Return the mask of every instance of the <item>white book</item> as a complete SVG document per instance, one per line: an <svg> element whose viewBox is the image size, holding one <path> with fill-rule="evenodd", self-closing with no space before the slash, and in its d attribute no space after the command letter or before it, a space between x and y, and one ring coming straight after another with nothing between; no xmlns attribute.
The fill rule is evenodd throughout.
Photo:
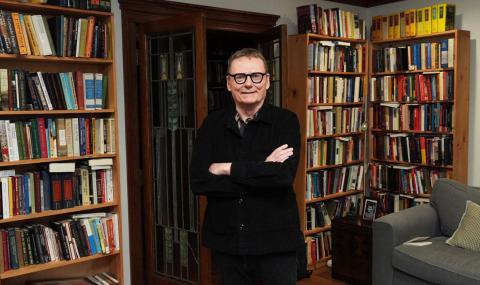
<svg viewBox="0 0 480 285"><path fill-rule="evenodd" d="M31 18L38 41L40 52L42 56L50 55L54 54L50 46L50 44L48 40L48 35L46 30L49 27L45 27L43 19L42 20L43 15L32 15Z"/></svg>
<svg viewBox="0 0 480 285"><path fill-rule="evenodd" d="M102 218L107 216L107 213L103 212L93 212L91 213L85 213L75 214L70 217L73 219L83 219L98 218Z"/></svg>
<svg viewBox="0 0 480 285"><path fill-rule="evenodd" d="M75 162L64 162L60 163L49 163L49 172L52 173L60 173L71 172L75 172Z"/></svg>
<svg viewBox="0 0 480 285"><path fill-rule="evenodd" d="M15 124L14 122L12 123L11 124L9 120L5 120L5 124L7 137L7 143L9 151L9 161L18 161L19 159L18 143Z"/></svg>
<svg viewBox="0 0 480 285"><path fill-rule="evenodd" d="M79 119L77 118L72 118L72 129L73 147L73 155L76 156L80 156L80 140L79 123Z"/></svg>
<svg viewBox="0 0 480 285"><path fill-rule="evenodd" d="M10 217L9 198L9 188L8 177L1 177L0 179L2 194L1 192L2 198L2 209L3 219L11 218Z"/></svg>
<svg viewBox="0 0 480 285"><path fill-rule="evenodd" d="M102 158L100 159L92 159L88 160L88 165L91 166L97 166L101 165L105 166L105 165L109 166L113 165L113 159L111 158Z"/></svg>
<svg viewBox="0 0 480 285"><path fill-rule="evenodd" d="M16 174L16 173L15 169L6 169L4 170L0 170L0 178L8 177L11 176L15 176Z"/></svg>
<svg viewBox="0 0 480 285"><path fill-rule="evenodd" d="M41 72L37 72L38 78L39 78L40 86L42 90L44 97L49 111L54 109L52 104L51 102L50 95L44 81L43 76Z"/></svg>

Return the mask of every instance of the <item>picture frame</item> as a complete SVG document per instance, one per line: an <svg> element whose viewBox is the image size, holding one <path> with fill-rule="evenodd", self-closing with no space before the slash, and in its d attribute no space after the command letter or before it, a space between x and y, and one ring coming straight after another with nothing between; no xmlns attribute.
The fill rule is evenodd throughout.
<svg viewBox="0 0 480 285"><path fill-rule="evenodd" d="M375 219L377 208L378 201L376 199L370 198L365 198L363 210L362 219L365 220L372 221Z"/></svg>

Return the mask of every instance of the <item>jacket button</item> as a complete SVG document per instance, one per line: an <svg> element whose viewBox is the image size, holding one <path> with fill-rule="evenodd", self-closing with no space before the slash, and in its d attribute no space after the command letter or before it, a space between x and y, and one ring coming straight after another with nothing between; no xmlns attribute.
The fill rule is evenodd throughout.
<svg viewBox="0 0 480 285"><path fill-rule="evenodd" d="M245 225L243 224L240 225L240 230L243 230L245 227Z"/></svg>
<svg viewBox="0 0 480 285"><path fill-rule="evenodd" d="M243 202L243 198L241 198L238 200L238 204L242 204Z"/></svg>

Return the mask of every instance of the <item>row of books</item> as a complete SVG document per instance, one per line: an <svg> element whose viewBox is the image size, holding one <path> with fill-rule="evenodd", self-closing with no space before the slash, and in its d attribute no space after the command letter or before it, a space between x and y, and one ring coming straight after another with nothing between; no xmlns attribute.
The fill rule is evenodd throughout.
<svg viewBox="0 0 480 285"><path fill-rule="evenodd" d="M114 200L112 164L112 159L99 159L80 162L76 168L74 163L60 163L60 166L55 166L63 169L37 170L16 174L14 170L3 170L1 174L1 194L2 202L0 205L0 218L5 219L18 215L26 215L46 211L111 202Z"/></svg>
<svg viewBox="0 0 480 285"><path fill-rule="evenodd" d="M378 202L378 209L381 214L379 215L384 215L390 213L397 212L405 209L431 202L429 198L419 197L413 196L409 194L397 194L388 192L378 191L372 190L372 195Z"/></svg>
<svg viewBox="0 0 480 285"><path fill-rule="evenodd" d="M323 9L315 4L310 4L297 7L297 18L298 32L299 34L306 33L314 33L328 36L348 38L359 39L365 39L365 21L352 12L343 10L338 8L327 9Z"/></svg>
<svg viewBox="0 0 480 285"><path fill-rule="evenodd" d="M370 185L373 189L380 190L385 190L393 193L414 194L431 194L435 182L440 178L450 177L451 172L444 169L434 169L411 166L404 166L376 163L372 163L370 166Z"/></svg>
<svg viewBox="0 0 480 285"><path fill-rule="evenodd" d="M363 77L352 77L330 76L308 76L308 88L309 92L308 99L309 104L333 103L352 102L361 102L363 95Z"/></svg>
<svg viewBox="0 0 480 285"><path fill-rule="evenodd" d="M449 135L445 136L433 136L426 135L416 136L399 133L400 134L374 135L373 140L373 154L376 159L402 162L415 163L436 166L452 166L453 137Z"/></svg>
<svg viewBox="0 0 480 285"><path fill-rule="evenodd" d="M344 134L352 132L360 132L363 121L363 108L359 107L348 108L344 107L322 106L309 109L307 111L307 137L311 137L323 135Z"/></svg>
<svg viewBox="0 0 480 285"><path fill-rule="evenodd" d="M32 15L0 10L0 53L43 56L60 56L79 57L108 58L109 42L109 36L110 32L109 25L105 20L96 18L92 16L85 18L80 18L68 17L61 15L47 18L45 15Z"/></svg>
<svg viewBox="0 0 480 285"><path fill-rule="evenodd" d="M399 47L387 47L373 50L373 72L389 72L406 71L431 69L450 68L454 68L454 41L453 37L448 39L444 39L437 42L423 43L414 43Z"/></svg>
<svg viewBox="0 0 480 285"><path fill-rule="evenodd" d="M399 102L422 103L427 103L433 101L437 101L454 100L454 76L453 71L442 72L418 74L401 75L391 76L375 77L371 78L370 100L374 102Z"/></svg>
<svg viewBox="0 0 480 285"><path fill-rule="evenodd" d="M311 43L308 44L308 69L311 71L321 71L344 72L363 72L365 69L365 47L359 44L352 46L349 42L335 41L329 41L325 40Z"/></svg>
<svg viewBox="0 0 480 285"><path fill-rule="evenodd" d="M364 156L363 138L359 136L351 136L347 137L331 138L307 141L306 147L307 149L307 168L311 168L324 166L337 165L362 160Z"/></svg>
<svg viewBox="0 0 480 285"><path fill-rule="evenodd" d="M107 103L108 85L108 78L107 74L95 73L71 72L58 73L32 72L20 70L8 69L0 69L0 106L2 111L33 110L70 110L85 109L89 110L100 109L104 109Z"/></svg>
<svg viewBox="0 0 480 285"><path fill-rule="evenodd" d="M416 9L410 9L389 15L372 16L371 36L373 40L384 40L418 36L447 31L455 29L455 5L447 4L442 4L434 5Z"/></svg>
<svg viewBox="0 0 480 285"><path fill-rule="evenodd" d="M15 1L23 2L39 4L45 4L59 6L63 7L79 9L94 10L110 12L111 10L111 0L17 0Z"/></svg>
<svg viewBox="0 0 480 285"><path fill-rule="evenodd" d="M376 129L394 131L421 131L444 132L450 132L453 127L453 110L451 104L443 104L407 105L402 105L387 103L382 103L373 105L373 128Z"/></svg>
<svg viewBox="0 0 480 285"><path fill-rule="evenodd" d="M14 161L30 159L79 156L93 154L115 153L115 118L46 118L41 117L32 119L18 121L0 120L0 135L1 161Z"/></svg>
<svg viewBox="0 0 480 285"><path fill-rule="evenodd" d="M71 260L93 255L98 254L107 254L119 249L118 217L116 213L89 213L83 214L73 215L71 219L62 220L50 223L50 227L45 225L39 224L28 225L23 227L12 227L0 230L0 237L2 246L0 246L0 272L16 269L36 264L40 264L62 260Z"/></svg>
<svg viewBox="0 0 480 285"><path fill-rule="evenodd" d="M305 199L308 200L321 197L325 197L332 194L363 189L363 165L353 165L344 167L318 171L307 173L306 180L306 194Z"/></svg>
<svg viewBox="0 0 480 285"><path fill-rule="evenodd" d="M312 204L307 205L306 210L306 226L307 230L311 230L327 226L330 226L333 219L340 218L348 216L356 216L359 212L359 210L362 204L362 194L357 194L344 197L337 199L333 199L326 201L319 202Z"/></svg>
<svg viewBox="0 0 480 285"><path fill-rule="evenodd" d="M325 231L327 232L322 232L312 236L307 236L305 240L306 246L307 260L307 264L314 265L318 262L323 259L331 256L332 248L332 242L331 231Z"/></svg>
<svg viewBox="0 0 480 285"><path fill-rule="evenodd" d="M109 285L120 284L120 281L114 277L109 273L105 272L101 272L101 273L90 275L84 277L68 278L64 278L46 279L29 281L27 285L53 285L51 284L60 285Z"/></svg>

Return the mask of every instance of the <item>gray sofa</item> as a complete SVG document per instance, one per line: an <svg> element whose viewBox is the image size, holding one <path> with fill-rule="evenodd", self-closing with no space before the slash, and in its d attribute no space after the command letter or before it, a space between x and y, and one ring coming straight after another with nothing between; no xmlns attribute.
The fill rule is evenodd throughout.
<svg viewBox="0 0 480 285"><path fill-rule="evenodd" d="M456 230L464 212L467 199L480 205L480 188L471 187L448 179L440 179L435 183L431 199L431 203L411 208L392 214L387 215L374 221L373 226L373 242L372 279L374 285L405 284L460 284L464 285L473 284L480 284L480 252L473 251L448 245L445 242ZM419 236L430 236L431 245L420 247L402 244L406 241Z"/></svg>

